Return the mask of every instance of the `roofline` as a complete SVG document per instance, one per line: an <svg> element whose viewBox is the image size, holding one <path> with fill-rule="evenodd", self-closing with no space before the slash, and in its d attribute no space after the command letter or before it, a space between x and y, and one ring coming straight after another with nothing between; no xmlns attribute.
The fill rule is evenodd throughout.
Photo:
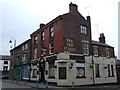
<svg viewBox="0 0 120 90"><path fill-rule="evenodd" d="M40 28L35 31L31 34L30 33L30 37L35 36L33 35L44 29L51 24L59 20L60 19L62 19L62 15L60 15L58 16L49 22L43 27L40 29Z"/></svg>
<svg viewBox="0 0 120 90"><path fill-rule="evenodd" d="M109 44L99 42L94 40L91 40L91 44L94 45L96 45L107 47L115 48L113 46L107 45ZM102 43L100 44L96 44L98 43L92 43L94 42ZM103 45L102 45L101 44L107 44L106 45L107 46Z"/></svg>
<svg viewBox="0 0 120 90"><path fill-rule="evenodd" d="M29 39L25 41L14 48L10 50L10 52L15 49L19 47L23 44L31 40L32 39Z"/></svg>

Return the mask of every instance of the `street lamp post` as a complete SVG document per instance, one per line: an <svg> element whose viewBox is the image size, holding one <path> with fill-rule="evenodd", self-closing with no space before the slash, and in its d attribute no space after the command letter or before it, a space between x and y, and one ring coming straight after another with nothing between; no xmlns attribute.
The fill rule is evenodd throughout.
<svg viewBox="0 0 120 90"><path fill-rule="evenodd" d="M16 46L16 39L13 37L12 36L9 42L9 43L13 43L12 40L13 38L14 42L14 49ZM12 46L11 47L12 49Z"/></svg>
<svg viewBox="0 0 120 90"><path fill-rule="evenodd" d="M14 43L14 49L16 46L16 39L13 37L11 37L9 43ZM14 55L13 53L14 60L13 69L13 79L15 79L15 66L14 68L15 60L15 54L13 50ZM11 48L12 50L12 46L10 46ZM13 40L13 41L12 42L12 40Z"/></svg>

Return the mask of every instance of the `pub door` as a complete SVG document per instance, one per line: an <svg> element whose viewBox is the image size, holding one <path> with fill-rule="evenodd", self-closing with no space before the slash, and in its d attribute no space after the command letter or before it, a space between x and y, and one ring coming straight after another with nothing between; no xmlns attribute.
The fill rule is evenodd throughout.
<svg viewBox="0 0 120 90"><path fill-rule="evenodd" d="M45 79L45 73L44 75L45 69L45 63L43 61L41 64L40 62L39 71L39 79L42 83Z"/></svg>

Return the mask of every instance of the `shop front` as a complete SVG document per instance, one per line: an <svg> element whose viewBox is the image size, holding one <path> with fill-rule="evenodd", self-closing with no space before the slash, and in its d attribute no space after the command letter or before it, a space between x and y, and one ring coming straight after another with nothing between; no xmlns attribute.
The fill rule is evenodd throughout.
<svg viewBox="0 0 120 90"><path fill-rule="evenodd" d="M21 65L21 79L24 80L30 80L30 64L25 64Z"/></svg>

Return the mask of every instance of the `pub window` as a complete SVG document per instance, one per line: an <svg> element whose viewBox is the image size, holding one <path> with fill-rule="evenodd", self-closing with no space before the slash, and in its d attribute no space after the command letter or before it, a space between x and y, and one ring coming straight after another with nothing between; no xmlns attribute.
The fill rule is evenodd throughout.
<svg viewBox="0 0 120 90"><path fill-rule="evenodd" d="M53 37L54 35L54 26L52 24L50 27L50 37Z"/></svg>
<svg viewBox="0 0 120 90"><path fill-rule="evenodd" d="M89 55L89 47L88 43L83 43L83 55Z"/></svg>
<svg viewBox="0 0 120 90"><path fill-rule="evenodd" d="M54 46L53 39L49 44L49 48L50 52L49 50L50 54L52 54L54 53Z"/></svg>
<svg viewBox="0 0 120 90"><path fill-rule="evenodd" d="M112 77L114 77L114 72L113 65L111 65L111 69Z"/></svg>
<svg viewBox="0 0 120 90"><path fill-rule="evenodd" d="M80 78L85 77L85 65L82 63L76 63L76 78Z"/></svg>
<svg viewBox="0 0 120 90"><path fill-rule="evenodd" d="M95 47L93 48L94 56L98 56L98 48Z"/></svg>
<svg viewBox="0 0 120 90"><path fill-rule="evenodd" d="M4 64L8 64L8 61L4 61Z"/></svg>
<svg viewBox="0 0 120 90"><path fill-rule="evenodd" d="M106 57L110 58L108 57L110 57L110 52L108 48L106 48Z"/></svg>
<svg viewBox="0 0 120 90"><path fill-rule="evenodd" d="M55 76L54 63L49 63L49 78L54 78Z"/></svg>
<svg viewBox="0 0 120 90"><path fill-rule="evenodd" d="M34 38L34 44L37 44L37 34Z"/></svg>
<svg viewBox="0 0 120 90"><path fill-rule="evenodd" d="M59 67L59 79L66 79L67 77L66 78L67 74L66 71L66 67Z"/></svg>
<svg viewBox="0 0 120 90"><path fill-rule="evenodd" d="M33 78L37 78L37 69L33 69Z"/></svg>
<svg viewBox="0 0 120 90"><path fill-rule="evenodd" d="M37 48L35 48L34 51L34 59L37 58Z"/></svg>
<svg viewBox="0 0 120 90"><path fill-rule="evenodd" d="M100 64L95 64L95 66L96 78L99 77L100 77L99 65Z"/></svg>
<svg viewBox="0 0 120 90"><path fill-rule="evenodd" d="M42 31L41 34L41 41L44 41L45 39L44 34L45 36L44 31Z"/></svg>
<svg viewBox="0 0 120 90"><path fill-rule="evenodd" d="M110 65L108 65L108 77L110 77Z"/></svg>
<svg viewBox="0 0 120 90"><path fill-rule="evenodd" d="M86 36L87 32L87 26L83 25L80 25L80 32L81 34L85 34Z"/></svg>

